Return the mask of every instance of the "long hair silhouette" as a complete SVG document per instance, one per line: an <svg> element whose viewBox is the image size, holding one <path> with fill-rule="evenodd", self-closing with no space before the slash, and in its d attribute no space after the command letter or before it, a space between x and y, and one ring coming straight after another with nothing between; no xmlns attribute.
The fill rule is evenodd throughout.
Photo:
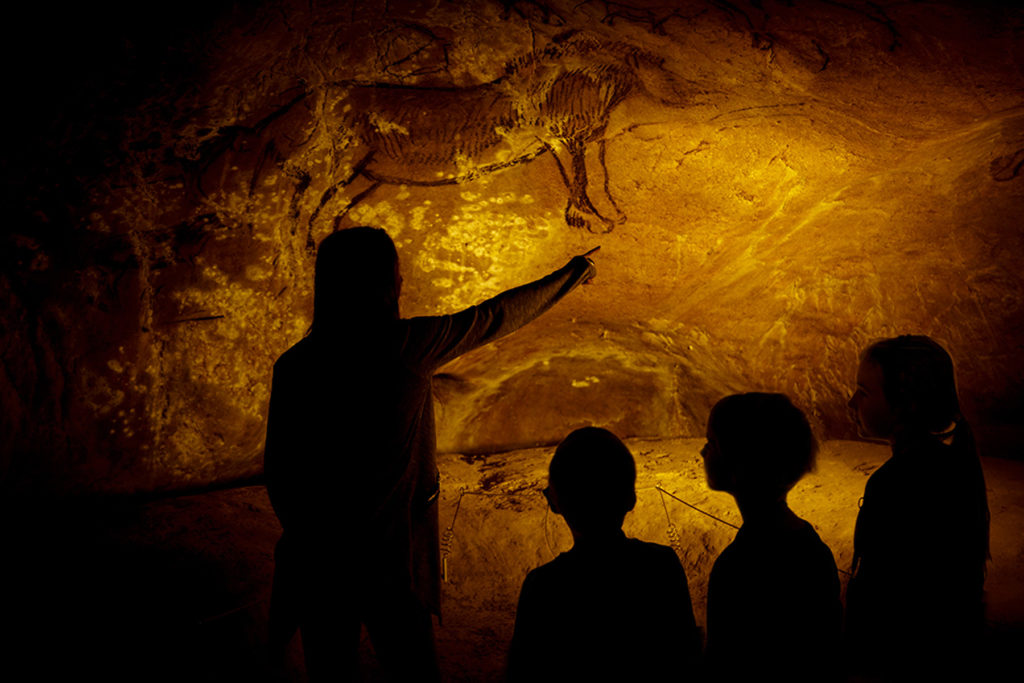
<svg viewBox="0 0 1024 683"><path fill-rule="evenodd" d="M944 443L959 462L977 459L976 441L970 424L961 412L953 360L947 351L936 341L925 335L902 335L874 342L865 351L862 359L876 364L882 371L883 393L896 419L897 430L894 436L894 447L898 449L918 443L933 444ZM982 562L989 557L989 513L982 470L978 467L971 470L976 475L971 483L978 504L974 506L972 524L977 530L975 537L978 543L972 555Z"/></svg>

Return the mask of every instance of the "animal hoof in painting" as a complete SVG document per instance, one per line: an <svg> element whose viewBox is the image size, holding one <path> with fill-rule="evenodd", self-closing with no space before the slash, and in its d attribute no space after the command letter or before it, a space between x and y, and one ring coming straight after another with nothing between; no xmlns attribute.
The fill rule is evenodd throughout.
<svg viewBox="0 0 1024 683"><path fill-rule="evenodd" d="M613 221L596 214L582 211L570 203L566 206L565 213L565 221L570 227L579 228L584 228L588 231L595 234L603 234L611 232L616 224L624 220L624 216L618 221Z"/></svg>

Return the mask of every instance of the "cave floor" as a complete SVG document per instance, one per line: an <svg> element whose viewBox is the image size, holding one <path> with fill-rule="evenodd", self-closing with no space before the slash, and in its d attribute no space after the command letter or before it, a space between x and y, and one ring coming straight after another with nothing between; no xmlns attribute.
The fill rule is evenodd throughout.
<svg viewBox="0 0 1024 683"><path fill-rule="evenodd" d="M296 639L286 668L268 672L263 654L274 545L281 531L262 486L247 486L161 499L52 504L9 511L4 609L7 661L14 671L32 672L26 679L49 680L92 675L103 681L165 681L304 680L300 643ZM435 632L446 681L500 681L519 588L525 573L570 546L570 536L560 519L547 513L541 493L550 449L533 449L487 456L442 456L441 525L445 549L444 620ZM707 573L715 557L731 539L739 519L730 497L705 490L698 452L704 440L628 440L638 462L638 504L624 527L631 536L675 546L687 571L698 622L703 623ZM992 560L987 585L991 671L1000 671L1024 643L1024 463L984 459L992 516ZM850 565L853 523L865 479L885 459L885 449L855 442L826 442L816 470L789 497L795 511L813 523L843 569ZM381 679L365 636L362 657L367 680ZM1001 680L994 672L985 680Z"/></svg>

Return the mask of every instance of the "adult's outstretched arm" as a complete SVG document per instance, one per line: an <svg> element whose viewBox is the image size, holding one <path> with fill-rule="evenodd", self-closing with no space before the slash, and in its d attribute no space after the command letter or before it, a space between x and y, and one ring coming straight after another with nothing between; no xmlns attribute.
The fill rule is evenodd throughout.
<svg viewBox="0 0 1024 683"><path fill-rule="evenodd" d="M414 318L410 320L405 351L429 366L437 367L476 347L489 343L518 329L538 317L579 285L593 277L596 272L593 262L583 254L573 258L563 267L536 281L513 288L479 304L452 315Z"/></svg>

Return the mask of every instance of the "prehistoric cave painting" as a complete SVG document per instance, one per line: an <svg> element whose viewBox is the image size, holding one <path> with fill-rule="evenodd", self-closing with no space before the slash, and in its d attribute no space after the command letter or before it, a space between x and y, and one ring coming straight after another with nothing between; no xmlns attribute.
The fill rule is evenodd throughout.
<svg viewBox="0 0 1024 683"><path fill-rule="evenodd" d="M349 81L331 83L314 90L282 94L280 104L251 127L231 127L210 147L200 170L200 191L236 191L251 196L259 191L264 175L276 167L294 180L290 214L296 223L305 222L307 246L312 246L314 226L325 220L337 221L381 185L434 186L457 184L526 163L548 153L554 158L567 194L564 214L567 225L603 234L627 219L611 193L606 155L606 132L612 111L630 95L643 94L671 107L683 104L682 88L663 66L663 60L633 46L599 41L570 32L546 47L509 62L501 78L471 87L430 87ZM315 197L307 219L300 207L310 204L309 195ZM326 173L329 184L317 183Z"/></svg>

